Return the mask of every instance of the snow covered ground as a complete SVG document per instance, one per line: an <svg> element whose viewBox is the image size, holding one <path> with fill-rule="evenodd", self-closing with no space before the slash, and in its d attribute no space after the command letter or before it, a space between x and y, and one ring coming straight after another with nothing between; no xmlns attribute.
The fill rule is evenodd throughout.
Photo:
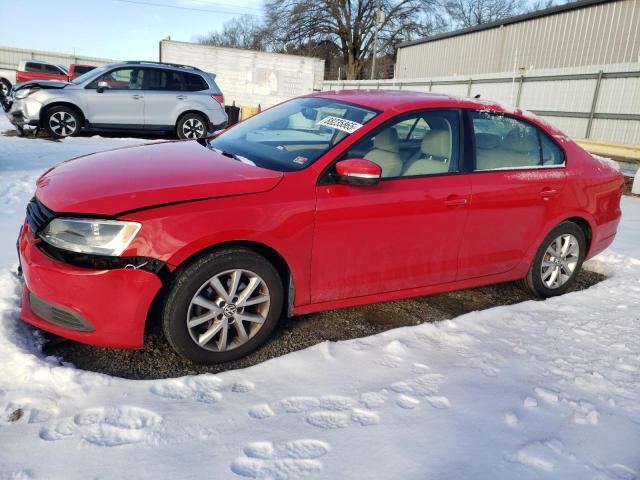
<svg viewBox="0 0 640 480"><path fill-rule="evenodd" d="M468 314L449 321L389 331L372 337L338 343L328 342L244 370L155 381L130 381L75 369L40 353L38 337L18 320L19 302L18 282L10 273L15 267L15 238L37 175L53 163L84 153L141 142L133 139L76 138L57 142L0 136L0 479L222 478L437 479L636 479L640 474L640 199L624 198L622 224L614 246L586 265L611 277L590 289L542 302L528 302ZM0 132L9 128L3 118Z"/></svg>

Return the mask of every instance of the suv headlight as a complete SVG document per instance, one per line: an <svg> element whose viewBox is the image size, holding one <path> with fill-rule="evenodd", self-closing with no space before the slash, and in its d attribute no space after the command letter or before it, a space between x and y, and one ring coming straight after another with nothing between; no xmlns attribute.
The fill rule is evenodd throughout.
<svg viewBox="0 0 640 480"><path fill-rule="evenodd" d="M70 251L89 254L111 256L119 256L124 252L141 228L141 224L136 222L93 219L55 218L45 227L39 235L42 240L53 246Z"/></svg>
<svg viewBox="0 0 640 480"><path fill-rule="evenodd" d="M14 93L14 98L17 99L23 99L32 94L40 90L40 87L32 87L30 88L20 89Z"/></svg>

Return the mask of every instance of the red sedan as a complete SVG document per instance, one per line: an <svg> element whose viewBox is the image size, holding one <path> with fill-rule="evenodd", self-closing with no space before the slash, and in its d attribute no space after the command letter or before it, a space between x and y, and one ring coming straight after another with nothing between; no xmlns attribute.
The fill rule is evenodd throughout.
<svg viewBox="0 0 640 480"><path fill-rule="evenodd" d="M479 100L412 92L325 92L288 101L249 119L208 140L168 142L95 154L60 164L40 177L18 244L25 283L21 319L43 329L80 342L110 347L139 348L152 311L159 313L167 339L180 355L200 363L224 362L248 354L266 340L282 315L294 315L516 280L542 298L562 294L573 283L582 263L612 243L620 217L621 175L608 164L589 155L561 132L526 112Z"/></svg>

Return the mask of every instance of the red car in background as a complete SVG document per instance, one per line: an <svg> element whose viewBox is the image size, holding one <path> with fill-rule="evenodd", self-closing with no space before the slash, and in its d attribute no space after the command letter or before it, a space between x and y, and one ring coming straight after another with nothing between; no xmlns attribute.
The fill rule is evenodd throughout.
<svg viewBox="0 0 640 480"><path fill-rule="evenodd" d="M46 62L34 60L20 62L16 75L16 83L23 83L34 80L50 80L69 81L69 72L64 67Z"/></svg>
<svg viewBox="0 0 640 480"><path fill-rule="evenodd" d="M414 92L372 91L325 92L294 99L267 110L207 140L162 143L95 154L69 161L47 171L39 180L18 243L25 283L21 319L63 337L97 345L126 348L140 348L150 315L158 306L166 338L180 355L200 363L223 362L246 355L266 340L283 314L295 315L521 279L536 296L547 297L562 294L571 286L584 261L606 248L614 239L620 216L622 175L607 163L594 158L563 134L531 114L480 100Z"/></svg>
<svg viewBox="0 0 640 480"><path fill-rule="evenodd" d="M33 60L29 61L24 61L20 62L16 75L16 83L23 83L35 80L50 80L69 81L96 68L96 66L77 64L71 64L68 70L61 66L42 61Z"/></svg>
<svg viewBox="0 0 640 480"><path fill-rule="evenodd" d="M71 64L69 68L69 80L72 80L80 76L97 68L96 66L89 65L75 64Z"/></svg>

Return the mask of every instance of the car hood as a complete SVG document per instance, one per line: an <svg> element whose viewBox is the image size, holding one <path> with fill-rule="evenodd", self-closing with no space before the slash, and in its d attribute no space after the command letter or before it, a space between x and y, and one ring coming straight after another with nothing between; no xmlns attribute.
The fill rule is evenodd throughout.
<svg viewBox="0 0 640 480"><path fill-rule="evenodd" d="M55 212L108 215L115 215L129 211L193 200L262 192L274 188L282 178L283 173L253 166L209 150L196 141L175 141L129 147L84 156L59 164L38 178L36 195L44 205Z"/></svg>
<svg viewBox="0 0 640 480"><path fill-rule="evenodd" d="M32 80L16 85L13 89L14 92L22 89L35 87L39 87L43 89L61 89L73 84L65 81L51 80Z"/></svg>

